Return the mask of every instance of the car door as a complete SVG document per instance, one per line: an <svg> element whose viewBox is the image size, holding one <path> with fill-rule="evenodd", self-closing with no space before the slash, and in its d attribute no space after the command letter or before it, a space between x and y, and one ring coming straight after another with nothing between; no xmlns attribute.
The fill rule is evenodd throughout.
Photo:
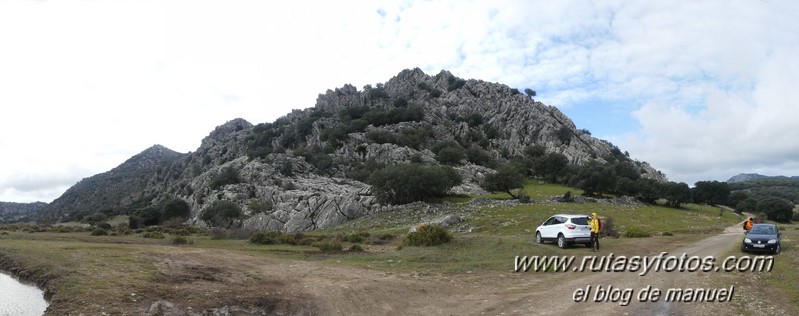
<svg viewBox="0 0 799 316"><path fill-rule="evenodd" d="M553 216L546 220L543 224L541 229L540 230L541 236L546 239L550 239L555 238L557 232L554 231L555 227L555 224L558 223L558 222L555 216Z"/></svg>

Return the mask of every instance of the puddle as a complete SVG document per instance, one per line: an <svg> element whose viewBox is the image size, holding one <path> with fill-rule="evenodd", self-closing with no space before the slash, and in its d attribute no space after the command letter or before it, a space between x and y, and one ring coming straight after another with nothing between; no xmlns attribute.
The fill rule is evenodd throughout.
<svg viewBox="0 0 799 316"><path fill-rule="evenodd" d="M32 285L22 283L17 279L5 273L0 273L0 315L37 316L43 315L48 305L47 301L45 300L43 291Z"/></svg>

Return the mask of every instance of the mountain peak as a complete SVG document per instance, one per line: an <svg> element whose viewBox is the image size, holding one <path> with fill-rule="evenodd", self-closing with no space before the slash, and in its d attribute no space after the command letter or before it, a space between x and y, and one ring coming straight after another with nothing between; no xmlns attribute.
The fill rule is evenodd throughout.
<svg viewBox="0 0 799 316"><path fill-rule="evenodd" d="M233 134L240 131L249 129L253 127L251 123L242 118L236 118L218 126L206 137L202 141L201 147L208 147L214 144L223 142Z"/></svg>

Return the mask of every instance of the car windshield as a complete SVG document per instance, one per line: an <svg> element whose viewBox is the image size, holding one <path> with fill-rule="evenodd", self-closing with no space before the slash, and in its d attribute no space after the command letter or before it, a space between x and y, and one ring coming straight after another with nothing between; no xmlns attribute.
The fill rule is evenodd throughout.
<svg viewBox="0 0 799 316"><path fill-rule="evenodd" d="M570 219L573 224L582 225L588 225L588 218L586 217L575 217Z"/></svg>
<svg viewBox="0 0 799 316"><path fill-rule="evenodd" d="M767 227L760 226L756 227L753 227L749 233L752 234L759 234L766 235L770 234L771 235L775 234L775 228L773 227Z"/></svg>

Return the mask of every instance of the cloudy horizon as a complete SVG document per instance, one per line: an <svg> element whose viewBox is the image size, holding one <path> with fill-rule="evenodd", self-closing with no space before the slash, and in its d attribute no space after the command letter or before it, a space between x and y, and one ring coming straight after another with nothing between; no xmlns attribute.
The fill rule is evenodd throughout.
<svg viewBox="0 0 799 316"><path fill-rule="evenodd" d="M237 117L256 123L271 122L295 109L313 107L318 94L350 83L357 87L387 81L403 69L418 67L430 75L446 69L457 76L537 90L536 100L558 107L581 129L588 129L594 137L609 140L638 160L646 161L675 181L691 184L703 180L725 180L739 173L799 176L798 108L799 91L789 86L799 77L799 36L799 21L792 17L799 4L788 1L669 1L647 2L607 1L470 1L340 2L266 3L259 1L131 1L96 2L62 1L0 1L0 102L4 109L0 122L0 201L17 202L52 201L81 179L112 169L132 156L157 143L183 153L195 150L213 128Z"/></svg>

